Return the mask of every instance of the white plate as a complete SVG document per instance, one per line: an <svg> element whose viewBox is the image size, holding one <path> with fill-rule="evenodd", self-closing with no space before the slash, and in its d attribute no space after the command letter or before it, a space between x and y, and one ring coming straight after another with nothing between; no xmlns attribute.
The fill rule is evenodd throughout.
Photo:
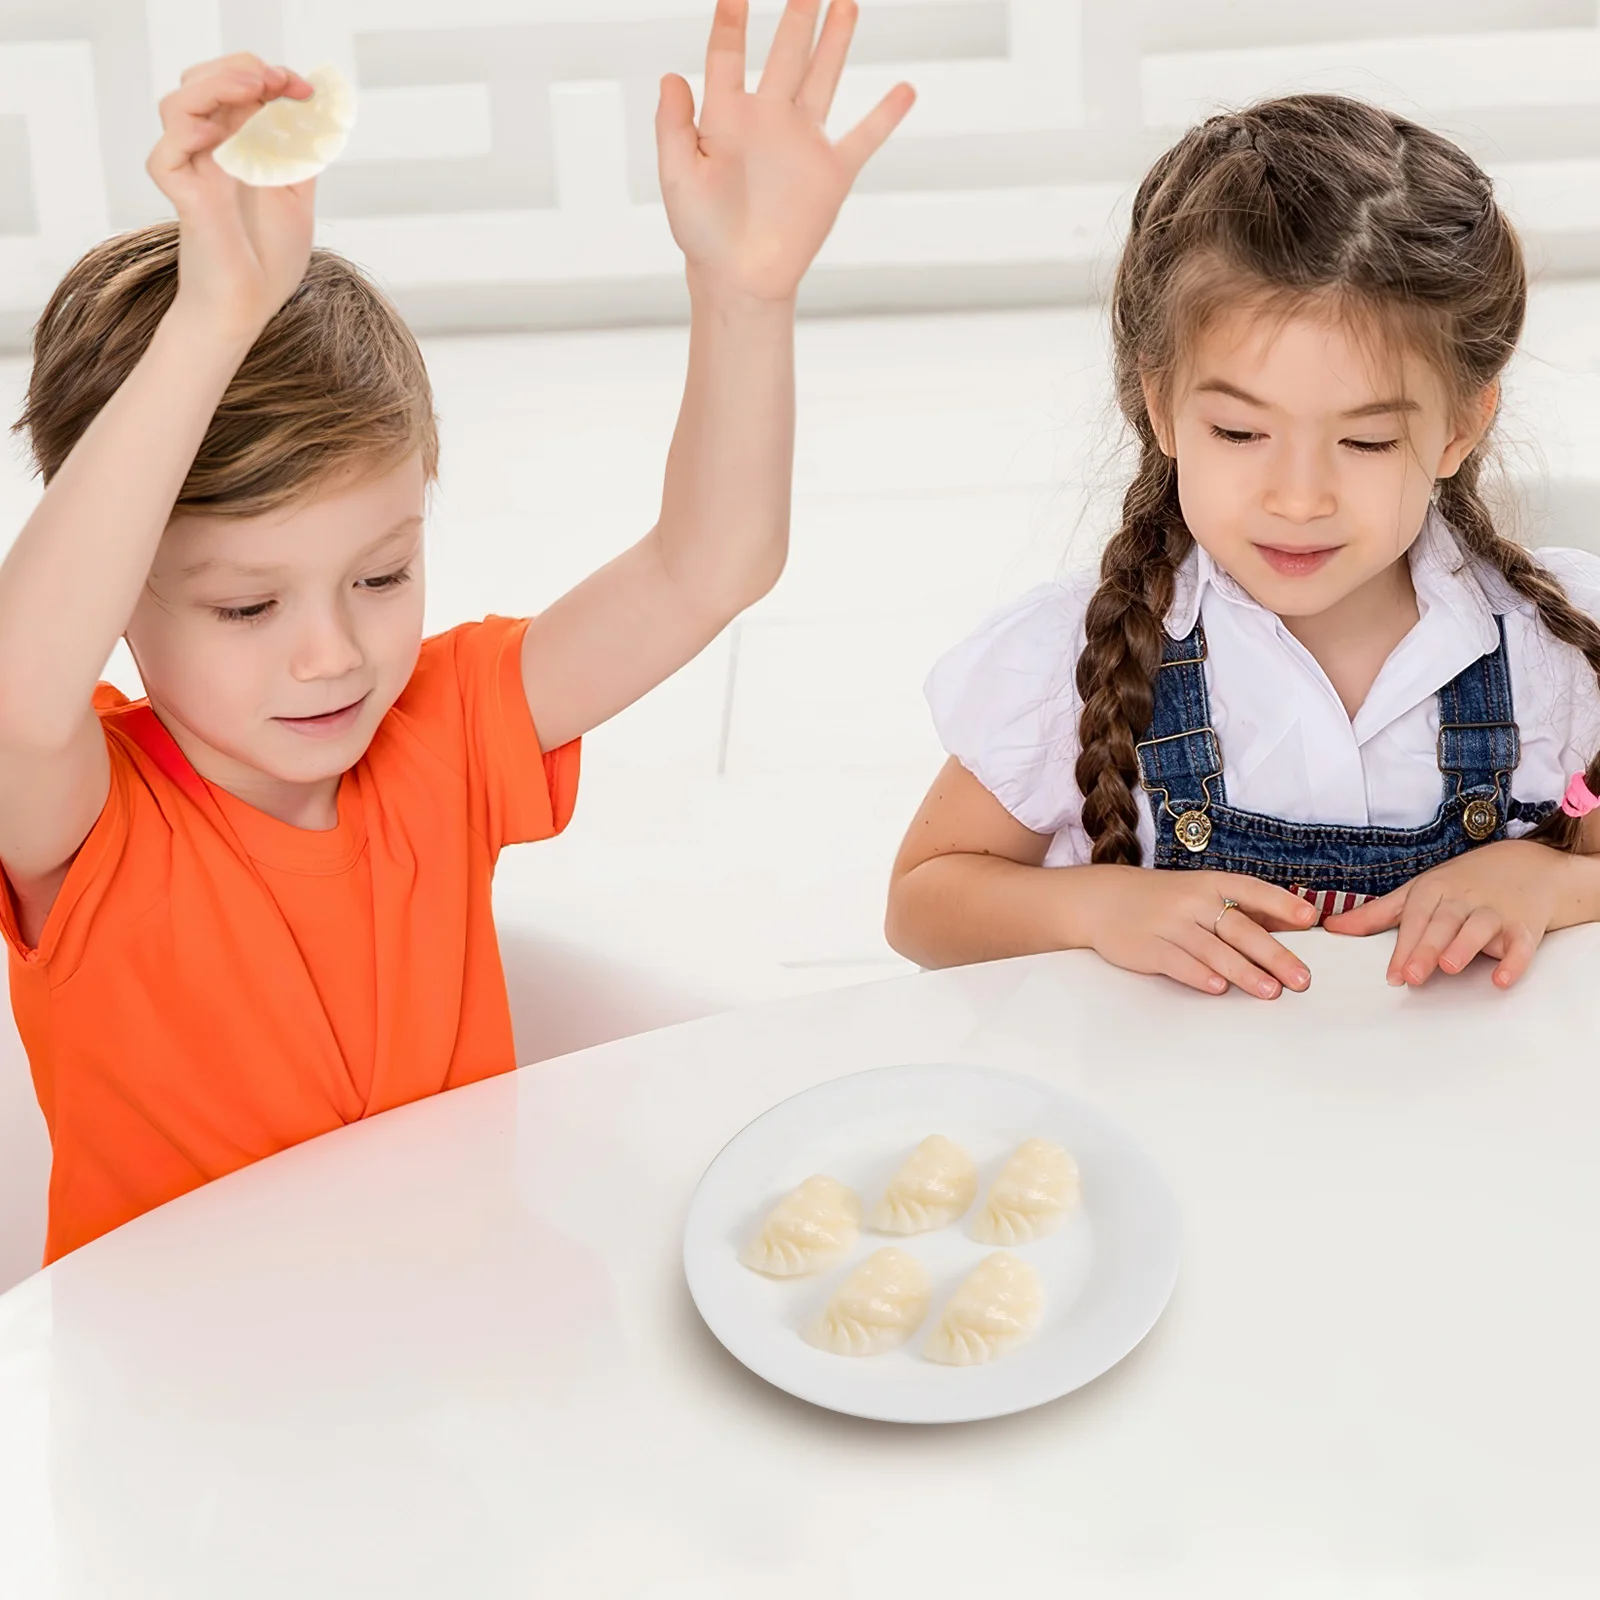
<svg viewBox="0 0 1600 1600"><path fill-rule="evenodd" d="M1157 1167L1124 1131L1092 1108L1030 1079L969 1065L887 1067L831 1081L781 1103L745 1128L715 1158L693 1196L685 1231L684 1262L690 1291L706 1324L732 1355L769 1383L813 1404L846 1414L901 1423L947 1423L991 1418L1042 1405L1092 1381L1131 1351L1156 1323L1176 1283L1181 1230L1176 1203ZM1047 1298L1044 1325L1029 1343L982 1367L950 1368L923 1359L921 1347L957 1284L992 1250L968 1237L969 1225L1003 1162L1023 1139L1038 1135L1059 1142L1075 1156L1082 1174L1083 1205L1067 1225L1037 1244L1014 1247L1039 1270ZM807 1177L822 1171L853 1186L869 1215L896 1167L924 1137L939 1132L963 1145L980 1165L980 1194L969 1215L947 1229L907 1238L864 1231L850 1259L812 1277L772 1281L738 1264L737 1253L776 1201ZM929 1317L904 1348L878 1357L846 1358L812 1349L800 1335L845 1276L866 1256L890 1243L921 1258L935 1282Z"/></svg>

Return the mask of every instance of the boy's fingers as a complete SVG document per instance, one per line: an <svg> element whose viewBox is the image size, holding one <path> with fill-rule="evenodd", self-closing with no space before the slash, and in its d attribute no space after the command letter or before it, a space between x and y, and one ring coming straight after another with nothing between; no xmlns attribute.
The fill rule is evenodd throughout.
<svg viewBox="0 0 1600 1600"><path fill-rule="evenodd" d="M916 91L908 83L900 83L852 130L841 139L836 147L845 161L853 179L886 142L916 103Z"/></svg>
<svg viewBox="0 0 1600 1600"><path fill-rule="evenodd" d="M806 77L811 58L821 0L788 0L777 27L757 91L766 96L792 101L796 98Z"/></svg>
<svg viewBox="0 0 1600 1600"><path fill-rule="evenodd" d="M745 89L748 18L748 0L718 0L708 46L706 72L706 102L742 93Z"/></svg>
<svg viewBox="0 0 1600 1600"><path fill-rule="evenodd" d="M250 52L236 52L226 56L195 64L183 70L180 76L180 85L206 75L223 72L244 70L265 73L269 68L264 59Z"/></svg>
<svg viewBox="0 0 1600 1600"><path fill-rule="evenodd" d="M245 124L262 106L281 96L302 99L314 92L311 85L286 69L272 69L278 76L244 66L195 75L162 101L159 110L165 133L149 163L152 170L172 170L199 152L213 149Z"/></svg>
<svg viewBox="0 0 1600 1600"><path fill-rule="evenodd" d="M798 104L820 123L825 123L832 107L848 56L860 12L855 0L832 0L816 49L798 96Z"/></svg>
<svg viewBox="0 0 1600 1600"><path fill-rule="evenodd" d="M659 168L663 184L668 184L689 170L699 151L694 99L689 84L680 76L673 74L662 79L656 123Z"/></svg>

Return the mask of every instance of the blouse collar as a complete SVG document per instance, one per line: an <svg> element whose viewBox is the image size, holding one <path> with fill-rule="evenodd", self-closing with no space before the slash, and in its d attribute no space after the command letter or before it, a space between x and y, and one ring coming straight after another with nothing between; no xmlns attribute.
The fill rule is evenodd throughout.
<svg viewBox="0 0 1600 1600"><path fill-rule="evenodd" d="M1483 651L1492 650L1498 637L1494 619L1517 610L1526 603L1495 567L1469 553L1435 507L1430 507L1422 528L1408 553L1421 615L1441 607L1483 643ZM1210 590L1233 605L1259 612L1266 610L1197 543L1177 570L1174 597L1166 618L1165 629L1174 640L1187 638L1198 622L1205 593Z"/></svg>

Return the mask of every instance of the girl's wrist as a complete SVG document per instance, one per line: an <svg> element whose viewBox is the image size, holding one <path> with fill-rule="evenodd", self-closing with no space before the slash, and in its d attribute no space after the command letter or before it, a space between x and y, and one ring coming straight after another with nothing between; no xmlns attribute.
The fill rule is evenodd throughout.
<svg viewBox="0 0 1600 1600"><path fill-rule="evenodd" d="M1057 933L1062 949L1098 949L1103 939L1108 919L1117 915L1117 890L1127 874L1144 870L1122 865L1087 864L1063 869L1062 887L1068 891L1058 897L1060 912Z"/></svg>

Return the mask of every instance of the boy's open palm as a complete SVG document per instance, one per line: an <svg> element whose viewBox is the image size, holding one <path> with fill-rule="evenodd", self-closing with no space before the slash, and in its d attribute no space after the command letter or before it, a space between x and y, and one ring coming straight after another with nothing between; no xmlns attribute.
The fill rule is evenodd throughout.
<svg viewBox="0 0 1600 1600"><path fill-rule="evenodd" d="M908 84L897 85L855 129L835 144L824 127L849 53L859 10L853 0L833 0L819 38L816 32L823 0L788 0L756 93L746 92L747 0L719 0L708 50L705 94L698 121L690 85L676 74L663 80L657 130L661 180L669 221L692 271L707 275L723 287L773 302L790 299L830 231L858 174L910 110L916 96Z"/></svg>
<svg viewBox="0 0 1600 1600"><path fill-rule="evenodd" d="M268 102L280 97L307 99L313 86L287 68L269 65L253 55L239 54L189 68L177 89L160 103L163 134L147 162L147 172L177 210L180 227L180 299L230 333L252 339L291 295L304 274L313 242L315 180L278 188L252 188L226 174L211 153Z"/></svg>

